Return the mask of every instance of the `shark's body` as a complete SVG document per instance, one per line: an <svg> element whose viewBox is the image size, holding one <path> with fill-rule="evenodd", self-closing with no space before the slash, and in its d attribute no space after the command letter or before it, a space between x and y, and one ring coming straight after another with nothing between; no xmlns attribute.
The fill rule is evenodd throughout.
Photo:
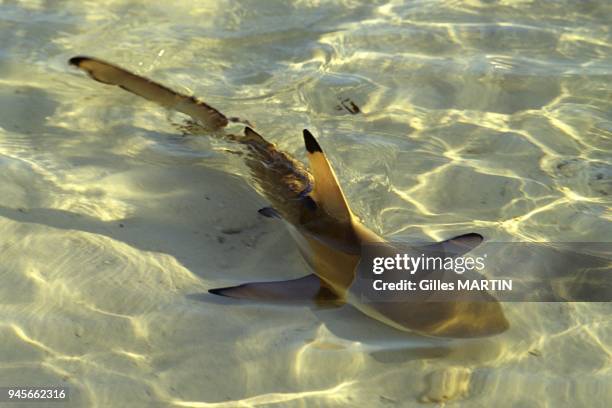
<svg viewBox="0 0 612 408"><path fill-rule="evenodd" d="M288 302L307 299L322 303L339 305L348 302L367 315L398 329L438 337L474 337L498 334L509 327L499 303L491 298L484 302L461 301L427 302L401 301L364 301L361 296L356 295L357 267L361 258L363 245L386 242L382 238L362 224L349 207L333 171L320 146L308 130L304 130L304 140L310 164L310 172L297 160L278 149L249 127L245 128L243 136L223 132L223 128L230 122L246 122L227 117L214 108L195 98L179 94L159 84L118 67L96 59L85 57L74 57L69 62L84 70L95 80L120 87L163 106L189 115L202 127L213 133L243 146L246 152L244 156L258 192L268 199L272 206L260 210L261 215L284 219L302 254L315 273L303 278L280 282L261 282L210 290L214 294L235 298ZM435 252L458 257L483 241L479 234L466 234L441 243L428 246Z"/></svg>

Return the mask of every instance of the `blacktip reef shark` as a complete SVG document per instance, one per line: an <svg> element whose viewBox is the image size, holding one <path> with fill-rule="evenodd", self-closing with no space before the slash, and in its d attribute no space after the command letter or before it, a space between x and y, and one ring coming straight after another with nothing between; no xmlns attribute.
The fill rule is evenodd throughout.
<svg viewBox="0 0 612 408"><path fill-rule="evenodd" d="M229 118L213 107L194 97L181 94L153 81L106 62L94 58L79 56L69 60L70 64L81 69L96 81L116 86L165 107L188 115L210 134L238 144L245 150L244 157L253 179L255 189L271 203L270 207L263 208L258 212L264 216L284 220L306 261L314 273L298 279L275 282L258 282L209 290L212 294L233 298L272 302L314 301L318 304L339 305L349 303L364 314L397 329L428 336L452 338L482 337L501 333L509 327L500 304L493 297L482 302L454 300L429 302L403 301L366 301L352 292L364 244L384 244L385 240L366 227L351 210L334 172L320 145L310 131L303 129L303 137L310 167L308 171L303 164L268 141L249 126L245 126L243 134L231 134L223 129L231 122L249 124L237 118ZM425 245L437 253L458 256L468 252L483 241L479 234L469 233L438 243Z"/></svg>

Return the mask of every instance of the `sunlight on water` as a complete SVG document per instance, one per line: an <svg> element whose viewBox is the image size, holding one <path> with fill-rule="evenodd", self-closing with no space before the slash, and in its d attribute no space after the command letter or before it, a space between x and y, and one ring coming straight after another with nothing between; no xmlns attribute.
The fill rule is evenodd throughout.
<svg viewBox="0 0 612 408"><path fill-rule="evenodd" d="M68 385L72 391L68 406L169 406L192 407L283 406L415 406L454 402L467 406L611 406L612 323L609 303L504 304L511 330L493 338L453 341L406 335L367 318L352 309L320 309L229 302L204 296L206 289L249 281L279 280L303 276L307 268L282 225L259 216L256 210L268 204L249 187L248 172L230 145L208 137L180 136L184 118L115 88L96 83L66 64L73 55L90 55L111 61L183 92L198 95L229 116L245 118L274 143L303 161L302 128L310 128L327 152L354 211L369 227L387 238L431 241L474 231L492 241L611 242L612 144L612 4L606 0L556 1L437 0L433 1L179 1L0 1L0 103L0 223L2 262L0 269L0 385Z"/></svg>

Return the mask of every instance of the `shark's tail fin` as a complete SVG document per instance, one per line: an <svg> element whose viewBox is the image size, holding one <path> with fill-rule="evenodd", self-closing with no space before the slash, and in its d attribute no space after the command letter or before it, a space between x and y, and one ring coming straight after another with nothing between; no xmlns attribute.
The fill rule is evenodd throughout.
<svg viewBox="0 0 612 408"><path fill-rule="evenodd" d="M305 128L303 132L305 145L308 155L310 166L310 170L314 177L314 187L311 194L318 206L322 207L325 212L331 216L341 221L349 221L353 216L334 172L320 146L312 134Z"/></svg>
<svg viewBox="0 0 612 408"><path fill-rule="evenodd" d="M210 130L217 130L226 126L230 120L218 110L194 97L181 94L153 81L106 62L93 58L81 56L70 58L69 63L87 72L89 76L95 80L103 83L117 86L169 109L181 112L190 116L202 126Z"/></svg>

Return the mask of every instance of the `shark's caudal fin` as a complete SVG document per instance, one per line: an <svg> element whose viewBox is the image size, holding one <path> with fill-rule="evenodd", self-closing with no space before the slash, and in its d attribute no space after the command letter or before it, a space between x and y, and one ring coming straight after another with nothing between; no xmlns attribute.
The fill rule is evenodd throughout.
<svg viewBox="0 0 612 408"><path fill-rule="evenodd" d="M318 206L322 207L325 212L331 216L341 221L350 221L352 214L333 170L320 146L312 134L305 128L303 132L305 145L308 155L310 166L310 170L314 177L314 187L311 194Z"/></svg>
<svg viewBox="0 0 612 408"><path fill-rule="evenodd" d="M301 278L285 281L248 283L237 286L231 287L212 289L208 293L238 299L244 299L268 302L297 303L305 303L330 304L337 303L337 298L332 291L327 288L316 275L312 274Z"/></svg>
<svg viewBox="0 0 612 408"><path fill-rule="evenodd" d="M187 96L174 91L164 86L119 67L94 58L79 56L70 59L69 63L87 72L89 76L95 80L106 84L115 85L144 98L170 109L181 112L190 116L208 129L215 130L225 127L228 123L228 118L211 106L191 96Z"/></svg>

